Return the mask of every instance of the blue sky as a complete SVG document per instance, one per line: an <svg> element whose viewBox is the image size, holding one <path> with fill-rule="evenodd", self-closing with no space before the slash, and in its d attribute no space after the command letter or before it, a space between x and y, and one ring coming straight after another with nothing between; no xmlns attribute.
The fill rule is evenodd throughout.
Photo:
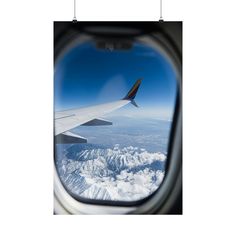
<svg viewBox="0 0 236 236"><path fill-rule="evenodd" d="M165 118L171 118L174 107L177 85L175 71L167 59L160 53L148 46L138 43L134 43L133 48L127 51L111 51L97 49L92 42L88 42L81 45L76 46L65 53L59 60L55 66L54 82L55 108L56 111L87 106L117 100L123 98L138 78L143 79L135 100L141 109L137 110L132 105L122 108L114 114L122 113L123 112L137 114L157 114L157 116L165 116Z"/></svg>

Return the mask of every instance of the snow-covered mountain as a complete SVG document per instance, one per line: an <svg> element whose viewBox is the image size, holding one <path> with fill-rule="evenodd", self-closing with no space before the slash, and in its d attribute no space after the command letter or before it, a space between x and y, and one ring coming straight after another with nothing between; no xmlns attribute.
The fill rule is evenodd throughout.
<svg viewBox="0 0 236 236"><path fill-rule="evenodd" d="M127 147L121 147L117 144L112 148L106 148L96 145L83 144L87 146L79 144L75 144L70 146L61 145L57 151L57 155L58 157L56 162L59 175L63 183L72 193L85 198L106 200L129 201L139 200L149 195L159 187L162 181L164 176L166 155L159 153L152 153L142 148L135 147L131 146Z"/></svg>

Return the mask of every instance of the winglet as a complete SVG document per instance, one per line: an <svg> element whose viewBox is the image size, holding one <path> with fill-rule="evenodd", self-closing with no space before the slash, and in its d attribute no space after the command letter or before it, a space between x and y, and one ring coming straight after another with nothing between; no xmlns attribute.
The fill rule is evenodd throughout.
<svg viewBox="0 0 236 236"><path fill-rule="evenodd" d="M131 89L129 91L125 97L124 96L123 100L130 100L133 105L137 107L138 107L138 106L134 100L134 99L136 95L142 80L140 79L138 79Z"/></svg>

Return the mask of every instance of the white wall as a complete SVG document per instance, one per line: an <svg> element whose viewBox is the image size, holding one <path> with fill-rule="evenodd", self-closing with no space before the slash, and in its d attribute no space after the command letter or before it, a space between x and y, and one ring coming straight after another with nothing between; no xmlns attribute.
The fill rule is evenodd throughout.
<svg viewBox="0 0 236 236"><path fill-rule="evenodd" d="M1 133L0 170L0 207L2 235L53 235L89 235L105 234L112 235L135 235L134 233L141 235L207 235L233 235L236 209L235 204L236 194L235 189L236 147L236 104L236 64L235 1L200 0L196 1L182 0L163 0L163 15L165 20L184 20L184 212L184 216L104 217L74 217L52 216L52 199L53 183L52 136L53 46L53 20L71 20L73 16L73 1L60 0L16 1L0 1L0 129ZM77 19L82 20L159 20L159 4L157 0L134 1L128 0L111 1L106 0L92 1L77 1Z"/></svg>

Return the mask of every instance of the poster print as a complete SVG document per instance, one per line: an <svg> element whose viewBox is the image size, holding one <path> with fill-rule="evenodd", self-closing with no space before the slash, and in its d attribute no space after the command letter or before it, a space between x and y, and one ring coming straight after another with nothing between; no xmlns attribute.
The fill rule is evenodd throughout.
<svg viewBox="0 0 236 236"><path fill-rule="evenodd" d="M140 203L154 195L162 185L168 170L168 161L170 148L179 100L181 85L181 60L178 60L178 53L168 47L166 37L170 39L181 35L181 22L150 24L152 23L86 22L81 23L63 22L54 22L54 63L54 156L56 180L54 184L55 192L60 197L60 189L75 201L86 203L112 205L133 205Z"/></svg>

